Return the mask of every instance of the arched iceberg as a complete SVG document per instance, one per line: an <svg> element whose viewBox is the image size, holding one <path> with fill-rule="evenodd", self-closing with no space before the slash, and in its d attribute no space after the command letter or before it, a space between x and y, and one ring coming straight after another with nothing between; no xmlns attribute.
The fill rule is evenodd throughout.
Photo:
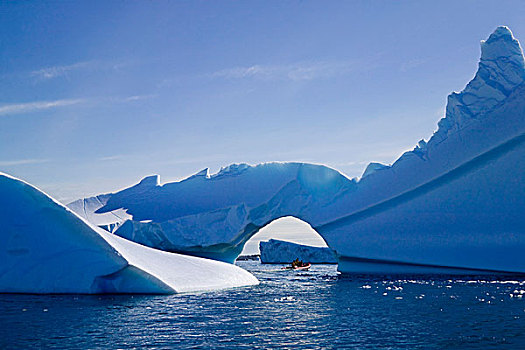
<svg viewBox="0 0 525 350"><path fill-rule="evenodd" d="M104 205L97 209L96 214L124 209L133 217L118 228L115 233L136 242L163 250L181 252L231 262L238 256L247 240L268 223L283 216L294 216L310 224L338 254L339 270L345 272L479 272L484 271L525 272L525 182L522 177L525 166L525 67L521 47L508 28L499 26L481 46L481 58L476 75L463 91L449 95L445 117L438 124L439 128L428 142L422 141L411 151L405 153L391 166L371 165L360 181L349 179L335 170L319 165L299 163L270 163L253 166L242 164L232 165L211 176L206 169L183 181L160 185L158 177L148 177L137 185L110 195Z"/></svg>

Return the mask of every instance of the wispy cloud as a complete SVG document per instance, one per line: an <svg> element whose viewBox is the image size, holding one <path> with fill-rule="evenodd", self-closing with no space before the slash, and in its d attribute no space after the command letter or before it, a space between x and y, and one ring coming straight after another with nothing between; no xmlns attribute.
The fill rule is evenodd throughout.
<svg viewBox="0 0 525 350"><path fill-rule="evenodd" d="M116 97L112 98L112 101L125 103L128 102L133 102L138 101L151 99L157 97L157 95L155 94L147 94L143 95L135 95L124 97Z"/></svg>
<svg viewBox="0 0 525 350"><path fill-rule="evenodd" d="M372 64L362 65L355 61L333 62L326 61L324 62L301 62L285 65L255 65L243 67L237 67L229 68L217 71L211 74L211 78L242 79L249 79L247 78L266 80L276 80L280 79L296 81L329 78L349 73L357 70L370 69Z"/></svg>
<svg viewBox="0 0 525 350"><path fill-rule="evenodd" d="M111 156L106 156L98 158L99 161L115 161L122 160L126 158L128 158L128 156L122 155L109 155Z"/></svg>
<svg viewBox="0 0 525 350"><path fill-rule="evenodd" d="M17 160L8 160L4 161L0 160L0 166L11 166L22 165L35 164L39 164L49 162L49 160L47 159L21 159Z"/></svg>
<svg viewBox="0 0 525 350"><path fill-rule="evenodd" d="M0 105L0 115L8 115L15 114L26 113L55 108L67 106L76 105L82 103L86 101L85 99L60 99L62 100L46 101L40 101L23 103L13 104L8 104Z"/></svg>
<svg viewBox="0 0 525 350"><path fill-rule="evenodd" d="M71 72L85 69L94 68L98 62L94 61L85 61L83 62L78 62L73 64L67 65L60 65L49 67L42 68L31 72L30 75L40 80L46 80L66 76Z"/></svg>
<svg viewBox="0 0 525 350"><path fill-rule="evenodd" d="M91 60L87 60L65 65L57 65L48 67L44 67L30 72L29 76L33 78L38 82L45 81L57 78L68 78L72 73L84 71L113 71L118 72L127 69L127 68L137 64L137 62L132 60L111 61Z"/></svg>
<svg viewBox="0 0 525 350"><path fill-rule="evenodd" d="M130 103L150 99L158 96L150 93L149 95L134 95L122 97L95 97L71 99L63 99L48 101L38 101L22 103L0 104L0 116L14 114L29 113L44 110L89 103L90 105L118 103Z"/></svg>

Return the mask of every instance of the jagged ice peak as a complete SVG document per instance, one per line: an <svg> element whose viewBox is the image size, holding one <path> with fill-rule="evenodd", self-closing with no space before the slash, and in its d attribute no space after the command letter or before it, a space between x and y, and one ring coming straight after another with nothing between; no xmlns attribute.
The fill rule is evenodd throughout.
<svg viewBox="0 0 525 350"><path fill-rule="evenodd" d="M488 60L493 60L504 57L515 60L517 64L523 66L524 63L522 51L518 40L514 38L512 33L508 27L504 26L499 26L489 37L487 40L481 41L481 61Z"/></svg>
<svg viewBox="0 0 525 350"><path fill-rule="evenodd" d="M487 40L481 42L481 56L477 72L475 76L460 93L454 92L448 96L445 118L441 119L438 125L438 131L433 135L438 142L447 137L449 132L454 132L461 129L470 121L477 118L491 110L502 102L519 85L525 80L525 64L522 50L518 41L513 36L508 27L500 26L491 34Z"/></svg>

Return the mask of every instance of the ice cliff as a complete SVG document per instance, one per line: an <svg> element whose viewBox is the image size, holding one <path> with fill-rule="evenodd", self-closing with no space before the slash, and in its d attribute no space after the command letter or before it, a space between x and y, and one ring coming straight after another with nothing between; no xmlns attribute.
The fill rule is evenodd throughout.
<svg viewBox="0 0 525 350"><path fill-rule="evenodd" d="M261 262L270 264L275 263L284 263L288 264L298 258L304 262L313 263L337 263L337 258L334 252L330 248L324 247L316 247L298 244L290 242L272 239L268 241L263 241L259 242L260 258Z"/></svg>
<svg viewBox="0 0 525 350"><path fill-rule="evenodd" d="M36 188L22 181L4 174L0 173L0 239L3 243L0 247L0 293L171 293L207 290L258 284L257 280L249 273L233 265L206 259L164 252L128 241L89 224L74 213Z"/></svg>
<svg viewBox="0 0 525 350"><path fill-rule="evenodd" d="M232 165L211 176L206 169L183 181L160 185L158 177L148 177L137 185L110 195L105 204L96 210L95 214L108 213L123 209L133 217L115 230L116 235L159 249L185 253L233 262L247 240L268 223L283 216L293 216L309 223L337 253L340 272L404 272L408 271L469 272L494 271L525 272L525 182L522 177L525 166L525 71L521 47L508 28L499 26L481 46L481 57L477 73L464 90L449 96L445 116L438 124L438 129L427 142L423 140L411 151L405 152L391 167L372 163L359 181L349 179L335 170L323 166L299 163L270 163L253 166L244 164Z"/></svg>

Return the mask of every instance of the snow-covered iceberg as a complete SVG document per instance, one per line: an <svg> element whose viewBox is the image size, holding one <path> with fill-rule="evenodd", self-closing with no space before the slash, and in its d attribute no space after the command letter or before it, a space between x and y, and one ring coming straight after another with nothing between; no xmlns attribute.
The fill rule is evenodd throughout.
<svg viewBox="0 0 525 350"><path fill-rule="evenodd" d="M147 177L137 185L110 195L104 205L96 210L95 214L124 209L133 217L117 228L116 234L145 245L168 251L181 252L232 262L238 256L247 240L268 223L283 216L293 216L310 224L338 255L340 272L473 272L488 271L525 272L525 183L523 176L525 165L525 68L521 47L508 28L499 26L481 46L481 58L476 75L463 91L449 95L445 117L438 123L438 129L427 142L423 140L411 151L406 152L392 165L371 164L359 182L325 166L300 163L269 163L253 166L242 164L232 165L211 176L206 169L185 180L160 185L158 176Z"/></svg>
<svg viewBox="0 0 525 350"><path fill-rule="evenodd" d="M140 245L126 240L94 226L85 221L74 213L36 188L22 181L4 174L0 173L0 239L3 243L0 247L0 293L171 293L197 291L226 288L257 284L256 278L245 270L231 264L195 257L165 252Z"/></svg>
<svg viewBox="0 0 525 350"><path fill-rule="evenodd" d="M333 264L337 263L337 257L332 249L325 247L316 247L298 244L296 243L272 239L268 241L259 241L260 259L261 263L275 264L290 263L297 258L307 263Z"/></svg>

